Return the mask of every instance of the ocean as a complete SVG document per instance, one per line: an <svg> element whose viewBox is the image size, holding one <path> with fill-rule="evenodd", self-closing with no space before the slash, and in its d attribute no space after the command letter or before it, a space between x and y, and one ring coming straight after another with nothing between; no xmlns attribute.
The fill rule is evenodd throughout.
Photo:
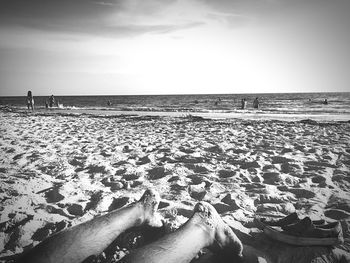
<svg viewBox="0 0 350 263"><path fill-rule="evenodd" d="M181 113L205 115L209 114L213 116L229 117L244 114L248 115L250 114L262 116L266 115L273 116L286 116L290 115L295 116L322 116L330 120L334 119L341 120L350 120L350 93L292 93L246 94L207 94L185 95L156 95L102 96L55 96L56 101L58 100L60 105L59 110L65 110L71 112L80 112L84 111L95 112L105 112L110 115L113 112L151 112L174 113ZM25 96L19 97L0 97L0 105L10 107L16 109L26 109ZM34 96L36 110L46 110L44 102L48 100L48 96ZM253 108L253 101L257 96L261 105L258 110ZM244 97L247 101L247 106L243 111L241 108L241 101ZM327 106L323 102L326 98L328 102Z"/></svg>

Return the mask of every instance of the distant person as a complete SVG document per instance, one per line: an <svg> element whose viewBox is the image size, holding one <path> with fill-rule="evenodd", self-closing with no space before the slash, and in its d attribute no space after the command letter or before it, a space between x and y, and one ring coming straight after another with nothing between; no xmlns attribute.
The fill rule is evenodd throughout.
<svg viewBox="0 0 350 263"><path fill-rule="evenodd" d="M222 98L218 97L214 104L215 104L216 107L220 102L221 104L221 99Z"/></svg>
<svg viewBox="0 0 350 263"><path fill-rule="evenodd" d="M241 109L245 109L246 107L247 102L245 98L244 97L241 101Z"/></svg>
<svg viewBox="0 0 350 263"><path fill-rule="evenodd" d="M258 104L260 104L258 98L259 97L256 97L253 103L253 108L258 109L260 105Z"/></svg>
<svg viewBox="0 0 350 263"><path fill-rule="evenodd" d="M48 101L46 99L45 101L45 108L48 109L49 105Z"/></svg>
<svg viewBox="0 0 350 263"><path fill-rule="evenodd" d="M26 101L28 110L31 109L33 112L34 108L34 97L33 99L32 93L33 92L29 91L28 90L27 97Z"/></svg>
<svg viewBox="0 0 350 263"><path fill-rule="evenodd" d="M55 102L54 94L53 96L52 94L49 98L49 107L52 108L54 106Z"/></svg>
<svg viewBox="0 0 350 263"><path fill-rule="evenodd" d="M328 103L328 100L326 98L323 103L325 105L329 104Z"/></svg>
<svg viewBox="0 0 350 263"><path fill-rule="evenodd" d="M108 107L109 106L113 105L112 104L112 103L109 99L107 102Z"/></svg>

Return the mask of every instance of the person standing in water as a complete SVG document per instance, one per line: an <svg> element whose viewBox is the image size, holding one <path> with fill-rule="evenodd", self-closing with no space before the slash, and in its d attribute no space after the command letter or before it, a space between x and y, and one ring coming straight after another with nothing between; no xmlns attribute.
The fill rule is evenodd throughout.
<svg viewBox="0 0 350 263"><path fill-rule="evenodd" d="M53 96L52 94L49 98L49 105L51 109L54 105L55 103L55 101L54 94Z"/></svg>
<svg viewBox="0 0 350 263"><path fill-rule="evenodd" d="M256 97L253 103L253 108L258 109L260 105L258 98L259 97Z"/></svg>
<svg viewBox="0 0 350 263"><path fill-rule="evenodd" d="M29 91L28 90L27 97L26 101L28 110L31 109L33 112L34 108L34 97L33 99L32 93L33 92Z"/></svg>
<svg viewBox="0 0 350 263"><path fill-rule="evenodd" d="M246 108L246 104L247 102L245 98L244 97L241 101L241 109L245 109Z"/></svg>

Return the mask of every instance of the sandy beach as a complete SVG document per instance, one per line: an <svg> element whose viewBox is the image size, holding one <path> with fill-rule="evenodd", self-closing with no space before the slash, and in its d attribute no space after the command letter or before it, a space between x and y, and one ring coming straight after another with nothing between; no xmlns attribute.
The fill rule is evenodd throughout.
<svg viewBox="0 0 350 263"><path fill-rule="evenodd" d="M1 197L0 240L1 262L10 262L12 256L34 246L53 233L88 220L95 216L127 205L139 199L146 188L153 188L159 191L162 200L159 209L166 223L166 231L172 231L188 220L195 204L200 200L207 201L215 207L226 223L230 225L245 245L265 253L276 262L309 262L313 259L322 258L323 262L338 262L335 258L340 253L350 253L350 122L331 122L230 119L213 120L186 116L180 117L158 116L112 116L100 117L88 115L36 114L0 112L0 150L1 156L0 171ZM285 216L296 211L301 218L307 216L313 219L324 219L328 222L340 221L343 228L345 243L335 247L295 247L270 240L254 225L253 220L256 215L274 218ZM114 254L105 256L104 262L117 261L118 257ZM120 249L118 256L127 253L127 249Z"/></svg>

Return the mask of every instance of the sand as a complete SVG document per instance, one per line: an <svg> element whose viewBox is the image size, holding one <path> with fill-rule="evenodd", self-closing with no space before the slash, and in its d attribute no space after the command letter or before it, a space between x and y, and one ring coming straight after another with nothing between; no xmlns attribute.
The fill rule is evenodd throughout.
<svg viewBox="0 0 350 263"><path fill-rule="evenodd" d="M0 193L0 255L3 263L12 256L32 247L53 233L88 220L95 216L124 206L139 199L146 188L156 188L161 195L160 213L164 217L170 232L190 218L194 205L200 200L209 201L243 241L247 248L258 249L277 262L303 262L296 257L289 259L296 254L306 260L307 256L315 258L319 255L329 255L327 262L338 262L332 257L339 252L349 254L350 194L350 122L321 123L312 121L289 121L233 119L211 120L191 117L143 116L114 116L100 117L87 115L41 114L27 114L23 112L0 112L0 182L1 186ZM281 217L296 211L300 217L309 216L313 219L323 218L328 222L341 221L346 242L335 248L311 248L293 247L268 240L256 227L253 222L254 216Z"/></svg>

